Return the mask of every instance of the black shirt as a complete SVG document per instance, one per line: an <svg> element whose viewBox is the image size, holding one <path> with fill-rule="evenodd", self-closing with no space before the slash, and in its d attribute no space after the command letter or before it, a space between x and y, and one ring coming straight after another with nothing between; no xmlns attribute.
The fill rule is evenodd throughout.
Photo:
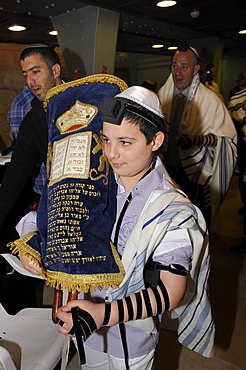
<svg viewBox="0 0 246 370"><path fill-rule="evenodd" d="M31 102L32 108L24 118L20 126L11 161L8 165L2 182L0 188L0 229L7 215L13 206L19 195L26 185L28 180L32 177L35 170L36 176L42 163L46 163L48 136L48 130L45 112L43 108L43 104L35 96Z"/></svg>

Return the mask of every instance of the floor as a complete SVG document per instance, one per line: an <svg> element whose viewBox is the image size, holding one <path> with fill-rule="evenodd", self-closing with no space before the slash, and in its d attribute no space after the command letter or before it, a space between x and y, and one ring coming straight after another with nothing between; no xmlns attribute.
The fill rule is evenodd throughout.
<svg viewBox="0 0 246 370"><path fill-rule="evenodd" d="M182 346L177 343L176 332L169 330L161 329L160 338L155 357L155 370L246 370L246 255L240 255L230 252L229 247L240 243L242 235L242 231L243 217L238 215L238 210L241 206L238 188L238 177L236 173L233 177L230 188L220 210L219 216L213 221L210 239L211 266L210 287L211 302L216 329L215 346L215 353L213 358L205 358ZM66 370L75 370L79 369L77 353L75 353Z"/></svg>
<svg viewBox="0 0 246 370"><path fill-rule="evenodd" d="M162 329L160 339L155 358L155 370L161 370L165 369L172 370L233 370L246 369L246 276L246 255L238 255L230 252L229 247L240 243L242 234L243 221L243 217L238 215L238 210L241 205L237 184L238 180L238 176L234 174L229 191L221 207L219 216L213 223L212 228L210 245L211 263L210 288L211 302L216 329L215 344L215 353L214 357L209 359L201 356L188 349L177 344L176 333Z"/></svg>

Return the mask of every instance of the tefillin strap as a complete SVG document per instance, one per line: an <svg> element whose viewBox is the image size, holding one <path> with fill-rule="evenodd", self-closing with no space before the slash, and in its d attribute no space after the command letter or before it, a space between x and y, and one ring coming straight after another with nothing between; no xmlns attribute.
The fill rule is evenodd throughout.
<svg viewBox="0 0 246 370"><path fill-rule="evenodd" d="M117 247L119 234L120 229L124 216L129 205L132 199L132 193L130 193L127 198L124 204L120 214L118 218L118 220L116 226L115 234L114 239L114 243L115 247ZM151 172L151 167L150 167L141 178L139 181L140 181Z"/></svg>
<svg viewBox="0 0 246 370"><path fill-rule="evenodd" d="M130 321L134 319L134 311L136 316L135 319L136 320L142 319L144 311L146 311L148 317L152 317L162 313L168 311L170 307L170 301L168 292L164 284L160 278L156 287L147 287L149 288L140 291L122 299L116 300L118 311L118 323L121 325L125 321ZM111 310L111 303L105 303L105 313L104 317L103 326L107 326L109 322L110 318ZM150 297L151 291L153 294L155 299L156 307L156 312L153 312L154 305L154 301L152 298L152 303L151 305ZM133 307L134 295L136 301L135 306L135 310ZM124 306L124 300L126 304Z"/></svg>
<svg viewBox="0 0 246 370"><path fill-rule="evenodd" d="M129 365L128 360L129 360L128 353L125 324L123 323L124 319L124 307L122 303L122 300L117 300L118 307L119 311L119 325L121 338L124 352L125 365L127 370L129 369ZM115 247L117 247L120 228L125 214L128 207L132 199L132 193L130 193L127 198L122 209L117 222L115 231L114 242ZM128 318L133 319L133 308L132 303L130 297L127 298L129 298L126 302L128 310ZM108 322L110 317L110 314L109 309L107 304L105 304L105 315L108 318L104 318L104 322ZM151 172L151 167L150 167L141 178L139 181L143 179L145 176Z"/></svg>

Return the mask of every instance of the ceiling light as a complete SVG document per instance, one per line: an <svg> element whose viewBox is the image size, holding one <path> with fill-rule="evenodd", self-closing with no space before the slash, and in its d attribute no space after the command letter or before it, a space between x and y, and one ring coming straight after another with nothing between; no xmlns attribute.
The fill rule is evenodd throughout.
<svg viewBox="0 0 246 370"><path fill-rule="evenodd" d="M159 7L170 7L176 5L177 2L175 1L169 1L165 0L163 1L159 1L156 5Z"/></svg>
<svg viewBox="0 0 246 370"><path fill-rule="evenodd" d="M152 45L152 48L161 48L165 45L159 44L156 44Z"/></svg>
<svg viewBox="0 0 246 370"><path fill-rule="evenodd" d="M17 25L14 25L7 28L11 31L22 31L26 30L26 27Z"/></svg>
<svg viewBox="0 0 246 370"><path fill-rule="evenodd" d="M246 34L246 29L244 30L239 31L239 34Z"/></svg>
<svg viewBox="0 0 246 370"><path fill-rule="evenodd" d="M49 35L56 36L58 35L58 31L54 30L53 30L49 32Z"/></svg>
<svg viewBox="0 0 246 370"><path fill-rule="evenodd" d="M174 50L178 49L178 46L170 46L166 49L170 50Z"/></svg>
<svg viewBox="0 0 246 370"><path fill-rule="evenodd" d="M198 9L194 9L190 12L190 16L193 18L198 18L200 14L200 11Z"/></svg>

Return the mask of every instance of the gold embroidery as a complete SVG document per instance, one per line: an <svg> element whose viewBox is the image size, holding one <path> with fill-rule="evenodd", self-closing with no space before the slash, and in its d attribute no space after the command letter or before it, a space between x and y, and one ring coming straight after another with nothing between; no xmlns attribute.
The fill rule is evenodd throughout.
<svg viewBox="0 0 246 370"><path fill-rule="evenodd" d="M119 273L91 274L93 275L85 274L80 275L78 274L71 274L60 272L47 270L46 280L46 284L51 286L55 288L59 288L63 290L83 292L94 291L97 289L101 290L111 288L115 289L119 287L120 284L123 279L125 274L123 265L113 243L111 243L111 250L114 258L119 269ZM87 257L88 262L95 262L97 258L92 255L91 257ZM103 260L104 256L97 256ZM73 263L77 263L75 258ZM71 261L66 262L71 264Z"/></svg>
<svg viewBox="0 0 246 370"><path fill-rule="evenodd" d="M49 178L50 169L50 165L52 161L52 147L50 142L48 142L47 153L46 166L46 170L47 178Z"/></svg>
<svg viewBox="0 0 246 370"><path fill-rule="evenodd" d="M36 231L25 235L21 238L7 245L11 249L14 254L18 253L20 255L18 256L27 255L41 268L41 273L46 281L46 284L52 287L70 291L86 292L111 288L115 289L118 288L124 277L125 273L123 265L114 245L111 242L111 250L115 261L119 269L119 273L83 274L71 274L58 271L45 270L42 265L40 254L26 243L36 234ZM105 260L105 256L96 256L92 255L91 257L86 257L83 263L91 263ZM68 258L67 263L77 263L81 261L81 258L73 258L73 262L71 262L71 258ZM53 263L57 262L61 258L55 257L56 253L53 253L54 260ZM83 252L78 252L79 256Z"/></svg>
<svg viewBox="0 0 246 370"><path fill-rule="evenodd" d="M93 154L97 154L100 150L103 150L103 144L101 139L97 134L93 134L93 137L97 144L96 145L93 149L92 152Z"/></svg>
<svg viewBox="0 0 246 370"><path fill-rule="evenodd" d="M85 178L85 179L89 177L90 163L90 158L91 142L92 134L90 131L78 133L66 137L54 143L53 150L53 157L50 178L49 187L61 180L69 177L76 178ZM75 195L72 199L76 199Z"/></svg>
<svg viewBox="0 0 246 370"><path fill-rule="evenodd" d="M101 139L97 134L94 134L93 137L97 144L94 148L93 147L92 153L95 154L99 151L102 150L102 154L99 159L99 164L97 169L94 169L94 168L90 170L90 179L94 181L96 181L102 178L104 178L103 182L106 186L108 183L108 178L110 166L106 156L103 149L104 149L102 140ZM106 174L100 174L98 177L98 171L101 172L103 171L106 166Z"/></svg>
<svg viewBox="0 0 246 370"><path fill-rule="evenodd" d="M53 150L49 142L47 164L51 164L50 186L63 179L70 177L75 179L74 183L56 185L49 191L48 200L50 205L48 213L48 236L45 263L50 266L57 262L63 263L84 264L102 263L107 259L105 255L84 257L82 251L76 251L78 241L83 242L83 236L80 230L81 219L85 217L85 221L90 218L90 210L86 208L79 196L100 197L100 191L96 191L93 185L76 183L76 178L90 178L95 180L94 173L98 178L105 177L104 183L108 182L109 165L102 150L97 169L90 169L90 153L92 138L92 133L84 132L69 136L54 143ZM11 244L14 251L20 254L28 254L42 269L42 274L48 285L71 291L85 291L98 289L117 288L124 277L124 269L115 247L111 245L113 256L119 268L120 273L91 274L71 274L46 270L42 268L40 255L26 243L29 239L22 238ZM54 87L47 93L45 107L53 96L70 88L96 82L116 84L122 92L127 86L124 81L113 75L100 74L90 76ZM61 115L56 122L57 126L61 133L70 132L78 129L77 124L83 126L87 121L81 121L81 117L75 117L74 111L81 109L82 104L78 100L69 111ZM97 135L93 135L96 144L92 152L95 156L103 148ZM75 141L75 137L82 140L82 146L71 148ZM85 108L84 115L89 112L88 120L92 119L93 112ZM106 174L98 175L98 171L103 171L106 165ZM83 157L79 156L82 151Z"/></svg>
<svg viewBox="0 0 246 370"><path fill-rule="evenodd" d="M45 99L44 106L46 108L50 98L52 98L52 97L60 92L66 91L69 87L74 87L85 84L85 85L91 83L98 82L105 83L109 83L118 85L121 91L122 91L128 88L127 84L121 79L113 75L105 74L96 74L89 76L66 83L56 86L49 90L47 94Z"/></svg>
<svg viewBox="0 0 246 370"><path fill-rule="evenodd" d="M75 104L67 111L64 113L57 119L56 124L61 134L63 134L75 131L84 128L88 125L98 112L98 108L95 106L83 103L77 100Z"/></svg>

